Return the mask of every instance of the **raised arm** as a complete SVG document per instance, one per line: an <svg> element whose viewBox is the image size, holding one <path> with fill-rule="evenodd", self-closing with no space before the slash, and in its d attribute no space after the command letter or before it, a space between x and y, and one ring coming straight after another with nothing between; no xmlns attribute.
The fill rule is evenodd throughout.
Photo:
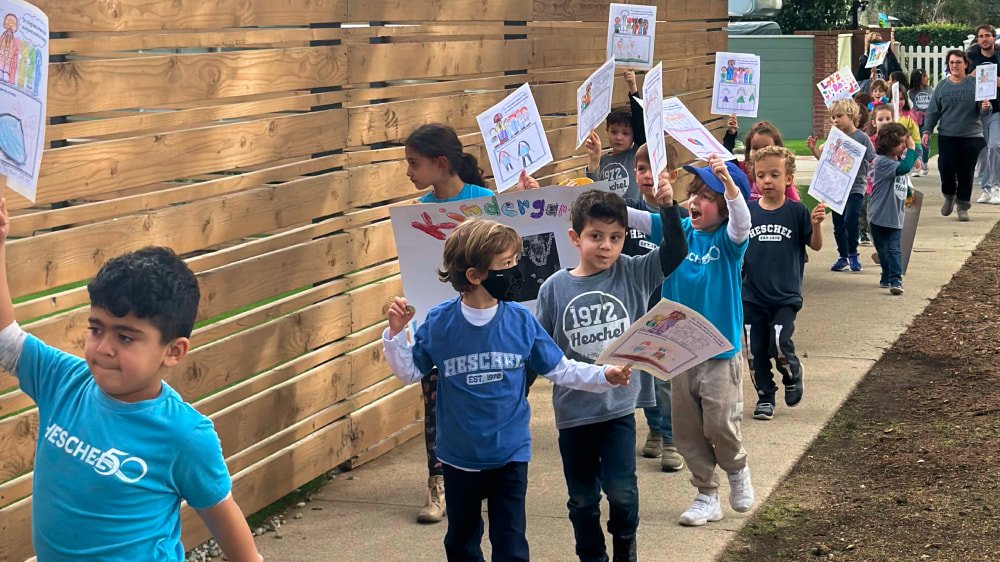
<svg viewBox="0 0 1000 562"><path fill-rule="evenodd" d="M665 169L659 176L656 195L656 202L659 208L659 216L662 223L662 238L659 249L659 258L661 270L664 276L669 276L686 258L688 251L686 239L681 221L679 207L674 203L672 186L669 179L669 172Z"/></svg>
<svg viewBox="0 0 1000 562"><path fill-rule="evenodd" d="M636 147L643 145L647 142L646 135L644 117L644 110L640 99L634 94L630 94L629 99L630 103L631 125L633 133L633 137Z"/></svg>
<svg viewBox="0 0 1000 562"><path fill-rule="evenodd" d="M7 237L10 231L10 221L5 198L0 198L0 329L5 328L15 321L15 315L9 288L6 266L6 251Z"/></svg>

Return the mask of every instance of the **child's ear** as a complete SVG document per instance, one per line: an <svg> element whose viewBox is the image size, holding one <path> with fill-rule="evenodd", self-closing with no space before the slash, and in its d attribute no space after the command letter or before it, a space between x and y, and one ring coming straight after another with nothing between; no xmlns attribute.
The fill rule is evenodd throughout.
<svg viewBox="0 0 1000 562"><path fill-rule="evenodd" d="M162 363L163 367L174 367L180 363L186 356L190 348L190 339L185 337L179 337L168 343L165 356Z"/></svg>
<svg viewBox="0 0 1000 562"><path fill-rule="evenodd" d="M447 172L450 168L450 164L446 156L440 156L435 159L435 163L437 167L442 173Z"/></svg>
<svg viewBox="0 0 1000 562"><path fill-rule="evenodd" d="M486 276L474 268L470 267L465 272L466 279L473 287L481 285Z"/></svg>
<svg viewBox="0 0 1000 562"><path fill-rule="evenodd" d="M568 234L570 239L572 243L575 247L580 247L580 238L578 234L572 227L568 229Z"/></svg>
<svg viewBox="0 0 1000 562"><path fill-rule="evenodd" d="M674 168L669 171L668 176L669 181L673 184L676 183L679 177L681 168Z"/></svg>

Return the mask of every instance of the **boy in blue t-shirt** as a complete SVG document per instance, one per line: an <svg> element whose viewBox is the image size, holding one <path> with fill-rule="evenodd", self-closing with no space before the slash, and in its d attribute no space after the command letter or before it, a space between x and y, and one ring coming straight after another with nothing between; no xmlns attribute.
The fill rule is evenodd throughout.
<svg viewBox="0 0 1000 562"><path fill-rule="evenodd" d="M493 221L476 219L461 223L446 240L440 279L451 284L461 295L433 308L416 332L411 346L405 329L416 313L405 299L397 297L387 311L389 327L382 336L386 359L396 376L408 384L419 380L435 369L439 372L436 407L438 430L435 451L443 466L448 523L444 544L448 561L483 560L481 545L483 530L481 503L486 498L490 517L490 538L495 560L527 561L525 499L527 484L527 464L531 459L530 408L526 398L526 367L560 385L592 392L603 392L629 383L629 370L616 367L600 367L567 359L527 308L512 300L523 282L516 263L522 251L522 240L514 229Z"/></svg>
<svg viewBox="0 0 1000 562"><path fill-rule="evenodd" d="M6 276L6 239L10 226L5 200L0 200L0 364L18 378L20 388L38 404L39 434L35 458L32 504L32 540L38 560L184 561L179 504L184 500L195 509L215 536L228 560L261 561L247 523L231 494L231 482L212 422L189 405L163 380L164 372L180 363L188 352L200 294L195 276L171 249L148 247L116 258L105 264L88 286L91 302L89 324L83 359L45 345L17 325Z"/></svg>
<svg viewBox="0 0 1000 562"><path fill-rule="evenodd" d="M776 390L772 370L772 359L782 376L786 406L795 406L801 401L803 390L803 370L792 341L795 318L803 303L801 292L807 246L818 252L823 244L821 224L825 218L825 207L821 202L810 213L802 203L786 199L785 190L794 185L795 155L785 147L771 146L757 151L752 157L752 168L762 198L749 202L752 225L745 260L743 283L743 310L751 372L758 399L753 415L754 419L769 420L773 418Z"/></svg>

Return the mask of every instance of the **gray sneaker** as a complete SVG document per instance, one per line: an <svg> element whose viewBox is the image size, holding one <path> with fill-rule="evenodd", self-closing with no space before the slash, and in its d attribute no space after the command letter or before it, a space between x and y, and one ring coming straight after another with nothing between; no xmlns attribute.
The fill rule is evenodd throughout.
<svg viewBox="0 0 1000 562"><path fill-rule="evenodd" d="M968 222L970 220L968 210L960 208L957 211L957 217L958 221L964 222Z"/></svg>
<svg viewBox="0 0 1000 562"><path fill-rule="evenodd" d="M955 204L955 197L946 195L945 194L943 203L940 211L942 216L950 216L954 210Z"/></svg>

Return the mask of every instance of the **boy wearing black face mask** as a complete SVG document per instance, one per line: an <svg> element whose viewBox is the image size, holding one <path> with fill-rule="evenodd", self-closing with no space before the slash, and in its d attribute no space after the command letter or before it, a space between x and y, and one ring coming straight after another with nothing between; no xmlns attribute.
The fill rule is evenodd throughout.
<svg viewBox="0 0 1000 562"><path fill-rule="evenodd" d="M406 338L406 328L416 313L403 298L397 297L387 311L389 327L383 335L385 357L396 376L407 383L416 382L436 367L439 373L436 407L438 430L435 452L443 464L446 503L449 523L444 543L448 561L483 560L481 502L486 498L490 515L490 537L495 560L528 561L529 553L525 535L525 499L531 446L525 372L527 366L558 384L590 392L604 392L618 385L628 385L629 369L600 366L568 360L525 307L509 300L518 292L520 280L516 264L523 248L520 236L510 227L488 220L470 220L457 227L446 241L440 279L451 284L461 295L432 309L415 334L412 346Z"/></svg>
<svg viewBox="0 0 1000 562"><path fill-rule="evenodd" d="M583 192L571 206L572 228L568 234L580 253L580 265L572 270L560 270L543 283L538 296L536 314L542 326L570 358L588 362L596 360L606 346L646 312L649 297L686 257L687 249L678 207L674 203L668 172L662 172L655 195L663 223L661 246L640 257L622 255L628 221L626 202L614 193L595 190ZM638 404L655 404L653 379L641 372L634 382L600 395L583 393L556 382L552 392L561 455L569 496L568 507L576 541L576 553L581 561L608 561L600 517L601 488L610 503L608 530L613 538L613 560L636 561L636 532L639 519L635 448L636 435L635 410Z"/></svg>

